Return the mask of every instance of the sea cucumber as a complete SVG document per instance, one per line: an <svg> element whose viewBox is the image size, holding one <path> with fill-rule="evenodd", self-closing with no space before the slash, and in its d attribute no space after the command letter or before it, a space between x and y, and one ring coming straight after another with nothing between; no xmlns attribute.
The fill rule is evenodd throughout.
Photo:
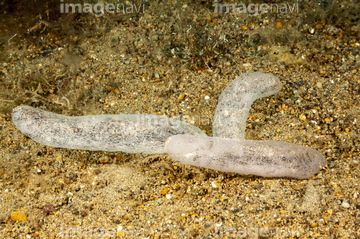
<svg viewBox="0 0 360 239"><path fill-rule="evenodd" d="M211 169L219 171L230 172L248 175L256 175L266 177L290 177L300 179L305 179L314 175L325 165L326 161L325 157L319 152L310 148L290 143L275 141L249 140L227 139L215 137L208 137L188 135L176 135L170 137L166 142L165 146L167 151L173 159L180 162L192 165Z"/></svg>
<svg viewBox="0 0 360 239"><path fill-rule="evenodd" d="M267 74L255 72L256 73L246 73L241 75L230 83L221 94L215 112L213 127L213 137L229 138L236 139L244 139L245 137L246 122L251 105L256 99L269 96L276 93L282 88L282 84L278 78L271 74Z"/></svg>
<svg viewBox="0 0 360 239"><path fill-rule="evenodd" d="M161 116L154 115L140 114L99 115L81 116L71 117L53 113L28 106L19 106L14 109L12 115L13 122L20 131L38 143L54 147L83 150L120 151L128 153L145 153L149 154L162 153L166 153L165 148L165 142L171 135L181 134L200 135L207 136L204 132L198 128L182 121Z"/></svg>

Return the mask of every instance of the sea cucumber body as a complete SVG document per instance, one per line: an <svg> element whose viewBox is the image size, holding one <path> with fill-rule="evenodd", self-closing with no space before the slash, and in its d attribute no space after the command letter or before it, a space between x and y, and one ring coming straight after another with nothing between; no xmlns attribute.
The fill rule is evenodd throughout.
<svg viewBox="0 0 360 239"><path fill-rule="evenodd" d="M274 141L248 140L227 139L221 138L184 135L176 135L169 138L166 143L166 149L170 156L177 161L188 164L220 171L237 173L248 175L256 175L266 177L289 177L301 179L305 179L310 177L319 172L320 168L325 165L326 161L325 157L317 151L310 148L284 142Z"/></svg>
<svg viewBox="0 0 360 239"><path fill-rule="evenodd" d="M282 84L278 78L271 74L267 74L255 72L256 73L246 73L241 75L230 83L221 94L215 112L213 127L213 137L229 138L236 139L244 139L245 137L246 122L251 105L256 99L269 96L276 93L282 88Z"/></svg>
<svg viewBox="0 0 360 239"><path fill-rule="evenodd" d="M201 135L206 136L206 134L198 128L194 126L176 119L172 119L162 116L141 114L119 115L96 115L71 117L49 112L28 106L19 106L14 109L12 115L12 119L17 128L23 133L35 141L42 144L54 147L83 150L120 151L128 153L145 153L149 154L162 153L166 153L164 145L166 140L173 135L180 134Z"/></svg>

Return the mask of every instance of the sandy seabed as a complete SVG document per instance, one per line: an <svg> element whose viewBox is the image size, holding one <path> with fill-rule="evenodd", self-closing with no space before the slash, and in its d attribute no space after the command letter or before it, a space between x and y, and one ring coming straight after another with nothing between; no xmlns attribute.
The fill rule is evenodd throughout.
<svg viewBox="0 0 360 239"><path fill-rule="evenodd" d="M360 110L359 87L360 83L359 28L319 21L306 22L305 13L250 17L236 14L216 14L210 6L202 8L176 2L148 4L140 16L122 15L120 20L98 34L82 37L75 47L59 36L53 39L46 32L52 28L41 23L34 32L50 42L45 50L32 43L23 46L13 38L14 44L3 43L0 78L2 113L0 123L0 238L257 238L360 238L359 164L360 160ZM318 174L307 180L284 178L266 178L225 173L182 164L173 160L167 155L150 155L84 151L54 148L38 144L22 134L11 121L11 108L23 104L66 115L147 113L180 118L193 124L212 136L212 119L219 96L229 82L243 73L256 71L274 74L283 82L283 89L273 96L255 101L248 117L246 139L284 141L313 148L325 155L328 163ZM110 14L102 17L102 21L117 17ZM203 28L212 39L204 39ZM312 3L304 3L302 9L310 8ZM217 46L226 47L228 43L229 49L225 51Z"/></svg>

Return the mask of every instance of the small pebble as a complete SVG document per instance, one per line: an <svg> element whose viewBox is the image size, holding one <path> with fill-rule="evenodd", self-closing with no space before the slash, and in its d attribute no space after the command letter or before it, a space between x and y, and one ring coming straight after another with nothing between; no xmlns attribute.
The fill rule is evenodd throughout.
<svg viewBox="0 0 360 239"><path fill-rule="evenodd" d="M343 201L341 205L342 205L342 207L346 208L350 208L350 204L346 201Z"/></svg>
<svg viewBox="0 0 360 239"><path fill-rule="evenodd" d="M179 101L184 99L185 95L184 93L183 93L179 95L178 100Z"/></svg>
<svg viewBox="0 0 360 239"><path fill-rule="evenodd" d="M53 205L49 203L47 204L43 207L43 215L53 215L55 211L55 209Z"/></svg>
<svg viewBox="0 0 360 239"><path fill-rule="evenodd" d="M261 184L257 184L259 185L254 186L254 189L261 189L262 185Z"/></svg>
<svg viewBox="0 0 360 239"><path fill-rule="evenodd" d="M302 120L306 120L306 116L302 114L298 117Z"/></svg>
<svg viewBox="0 0 360 239"><path fill-rule="evenodd" d="M13 212L11 215L11 220L19 222L21 221L23 222L27 220L27 217L24 212L20 211L15 211L17 212Z"/></svg>
<svg viewBox="0 0 360 239"><path fill-rule="evenodd" d="M276 28L282 28L282 26L283 26L281 22L277 22L276 24Z"/></svg>

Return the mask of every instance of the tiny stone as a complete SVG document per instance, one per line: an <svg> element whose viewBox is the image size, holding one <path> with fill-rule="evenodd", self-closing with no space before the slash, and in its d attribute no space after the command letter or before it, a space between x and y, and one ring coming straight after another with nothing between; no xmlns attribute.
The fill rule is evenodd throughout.
<svg viewBox="0 0 360 239"><path fill-rule="evenodd" d="M43 215L54 215L55 209L53 205L49 203L47 204L43 207Z"/></svg>
<svg viewBox="0 0 360 239"><path fill-rule="evenodd" d="M83 211L80 213L82 217L86 217L88 215L86 211Z"/></svg>
<svg viewBox="0 0 360 239"><path fill-rule="evenodd" d="M212 184L212 187L217 188L217 184L214 182L210 183Z"/></svg>
<svg viewBox="0 0 360 239"><path fill-rule="evenodd" d="M332 161L329 165L329 168L334 168L335 166L333 162Z"/></svg>
<svg viewBox="0 0 360 239"><path fill-rule="evenodd" d="M261 189L262 185L261 184L257 184L259 185L254 186L254 189Z"/></svg>
<svg viewBox="0 0 360 239"><path fill-rule="evenodd" d="M360 223L360 219L355 219L354 223L355 225L359 225Z"/></svg>
<svg viewBox="0 0 360 239"><path fill-rule="evenodd" d="M94 172L96 175L100 174L101 172L101 170L99 169L95 169Z"/></svg>
<svg viewBox="0 0 360 239"><path fill-rule="evenodd" d="M346 201L342 201L344 202L341 204L344 208L350 208L350 204Z"/></svg>
<svg viewBox="0 0 360 239"><path fill-rule="evenodd" d="M184 93L183 93L179 95L178 100L179 101L184 99L185 95Z"/></svg>
<svg viewBox="0 0 360 239"><path fill-rule="evenodd" d="M207 100L211 98L209 96L205 96L205 100Z"/></svg>
<svg viewBox="0 0 360 239"><path fill-rule="evenodd" d="M302 114L298 117L302 120L306 120L306 116Z"/></svg>

